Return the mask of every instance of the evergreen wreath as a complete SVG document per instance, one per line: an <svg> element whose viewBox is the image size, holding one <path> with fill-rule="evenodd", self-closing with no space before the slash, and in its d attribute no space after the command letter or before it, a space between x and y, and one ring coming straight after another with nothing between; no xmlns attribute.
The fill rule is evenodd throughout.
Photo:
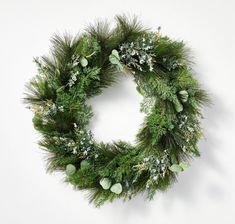
<svg viewBox="0 0 235 224"><path fill-rule="evenodd" d="M38 144L48 152L48 171L62 171L65 175L65 181L73 185L75 189L90 190L90 201L94 202L96 206L120 197L128 200L140 192L147 191L147 197L151 199L157 190L165 190L171 183L175 181L178 173L187 169L189 159L200 155L197 145L198 141L202 135L202 130L200 126L201 106L208 101L208 96L193 76L192 66L187 49L182 41L176 41L160 34L160 28L157 33L143 27L136 17L116 16L116 28L110 29L108 22L98 22L94 25L89 26L84 33L73 38L67 34L63 36L54 35L52 42L51 55L35 59L38 69L38 74L26 85L27 91L24 100L34 112L33 122L35 129L41 133L42 139ZM136 136L136 145L123 141L109 143L97 142L94 138L92 133L87 127L93 114L91 106L87 104L87 99L102 93L102 89L108 87L114 82L116 77L124 72L133 76L137 86L137 91L145 98L141 104L141 110L146 116L141 128Z"/></svg>

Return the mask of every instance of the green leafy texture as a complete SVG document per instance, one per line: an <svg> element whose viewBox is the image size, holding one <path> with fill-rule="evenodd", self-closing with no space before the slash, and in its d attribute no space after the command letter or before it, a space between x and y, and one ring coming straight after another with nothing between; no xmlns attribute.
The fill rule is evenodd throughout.
<svg viewBox="0 0 235 224"><path fill-rule="evenodd" d="M96 39L95 38L91 38L89 35L85 34L80 38L75 50L77 54L81 55L83 59L85 58L89 58L95 54L96 54L100 51L100 47Z"/></svg>
<svg viewBox="0 0 235 224"><path fill-rule="evenodd" d="M202 135L202 130L200 126L201 110L202 106L209 102L208 94L201 88L192 71L189 51L183 42L173 40L155 33L143 27L136 17L132 18L125 16L116 16L116 26L112 30L107 22L98 21L95 25L90 25L82 35L73 38L68 33L62 36L56 35L52 38L51 54L34 59L39 72L26 86L25 102L34 113L33 123L35 128L41 133L42 137L39 144L47 153L48 172L59 171L67 173L65 181L73 185L75 189L89 190L90 194L90 199L97 207L108 201L112 201L116 198L130 199L137 194L144 191L148 191L148 198L152 198L157 190L164 190L176 180L177 173L186 169L190 165L186 162L193 157L200 155L197 144ZM133 76L137 86L137 90L144 98L140 110L146 113L145 119L136 136L136 145L121 141L110 143L97 142L88 128L89 122L93 115L91 106L87 104L87 99L102 93L103 88L109 87L120 73L120 69Z"/></svg>
<svg viewBox="0 0 235 224"><path fill-rule="evenodd" d="M182 162L178 165L184 170L188 169L190 165L189 164L188 162Z"/></svg>
<svg viewBox="0 0 235 224"><path fill-rule="evenodd" d="M185 103L186 101L187 103L188 97L189 96L187 91L185 90L181 90L179 93L181 100L181 101Z"/></svg>
<svg viewBox="0 0 235 224"><path fill-rule="evenodd" d="M185 170L189 167L189 163L187 162L181 162L178 164L174 164L168 168L173 172L180 172Z"/></svg>
<svg viewBox="0 0 235 224"><path fill-rule="evenodd" d="M117 184L112 185L111 189L110 187L111 192L115 193L116 194L121 194L122 190L122 185L119 183L115 183Z"/></svg>
<svg viewBox="0 0 235 224"><path fill-rule="evenodd" d="M180 165L176 164L174 164L168 168L173 172L179 172L183 171L183 169Z"/></svg>
<svg viewBox="0 0 235 224"><path fill-rule="evenodd" d="M80 164L80 168L82 169L86 168L90 166L90 163L86 160L82 160Z"/></svg>
<svg viewBox="0 0 235 224"><path fill-rule="evenodd" d="M112 49L112 52L109 56L109 61L113 64L117 66L120 71L124 70L123 69L123 67L121 63L120 64L120 59L118 51L114 49L113 51Z"/></svg>
<svg viewBox="0 0 235 224"><path fill-rule="evenodd" d="M107 190L108 189L111 187L111 180L108 178L103 178L99 181L101 182L99 182L103 189Z"/></svg>
<svg viewBox="0 0 235 224"><path fill-rule="evenodd" d="M69 163L66 167L66 173L68 176L73 175L76 171L76 167L74 165L70 164Z"/></svg>
<svg viewBox="0 0 235 224"><path fill-rule="evenodd" d="M88 62L86 58L84 57L83 56L80 60L80 62L82 67L86 67L88 64Z"/></svg>

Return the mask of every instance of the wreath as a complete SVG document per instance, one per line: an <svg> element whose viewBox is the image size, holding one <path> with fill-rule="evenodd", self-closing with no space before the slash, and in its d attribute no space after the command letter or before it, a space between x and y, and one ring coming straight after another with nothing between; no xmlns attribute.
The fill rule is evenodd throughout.
<svg viewBox="0 0 235 224"><path fill-rule="evenodd" d="M188 49L182 41L176 41L161 35L159 27L156 33L143 27L136 17L116 16L116 26L112 30L107 22L98 22L88 27L82 34L72 37L68 33L62 36L54 35L52 41L51 55L34 59L38 69L38 73L26 86L25 101L34 113L33 122L35 129L41 133L42 138L39 144L47 153L48 171L62 171L65 175L65 181L73 185L75 189L90 190L90 200L97 206L117 198L129 199L138 193L145 191L149 199L153 198L156 190L165 190L171 183L175 181L178 173L188 168L190 158L200 156L197 144L202 134L202 130L200 126L201 112L201 106L208 101L208 96L194 77ZM91 105L87 104L87 99L102 93L103 88L109 87L122 72L132 75L136 83L137 90L144 98L141 104L141 111L146 114L144 121L136 136L136 141L135 145L121 140L107 143L96 141L88 127L89 122L93 114Z"/></svg>

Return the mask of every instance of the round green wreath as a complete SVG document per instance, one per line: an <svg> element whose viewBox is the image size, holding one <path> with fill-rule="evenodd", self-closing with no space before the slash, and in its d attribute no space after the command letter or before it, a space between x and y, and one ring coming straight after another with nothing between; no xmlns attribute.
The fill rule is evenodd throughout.
<svg viewBox="0 0 235 224"><path fill-rule="evenodd" d="M33 120L34 126L43 135L39 145L49 153L48 160L48 171L61 171L65 173L65 180L70 183L77 189L85 189L91 192L90 200L97 206L119 197L130 198L140 192L147 191L148 198L152 198L156 190L165 190L170 184L176 180L177 173L186 169L189 165L187 161L194 156L199 156L197 143L203 133L200 126L201 106L209 100L205 91L201 89L193 74L188 54L188 50L182 41L174 41L165 36L161 36L159 28L157 33L144 28L135 16L131 19L124 16L116 16L116 27L112 30L107 22L100 22L88 27L84 33L73 38L67 34L62 37L55 35L52 39L51 55L35 59L38 69L36 77L27 84L27 90L25 101L35 113ZM138 92L144 97L140 110L146 114L144 122L136 137L136 145L121 141L110 143L97 142L87 127L92 116L92 107L87 103L87 99L102 93L102 89L111 85L117 76L124 72L133 76L136 83Z"/></svg>

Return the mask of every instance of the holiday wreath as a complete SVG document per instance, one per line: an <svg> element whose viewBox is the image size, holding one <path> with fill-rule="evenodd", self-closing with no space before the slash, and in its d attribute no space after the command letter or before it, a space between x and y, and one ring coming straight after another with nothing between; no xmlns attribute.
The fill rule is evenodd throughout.
<svg viewBox="0 0 235 224"><path fill-rule="evenodd" d="M100 22L88 27L84 33L74 38L67 34L62 37L55 35L52 39L51 55L35 59L38 69L36 77L27 84L27 90L25 101L35 113L33 120L34 126L43 135L39 145L48 152L48 171L61 171L65 173L65 181L70 183L77 189L83 189L90 190L90 200L98 206L117 197L130 198L140 192L147 191L148 198L152 198L157 190L165 190L170 184L176 180L177 173L186 169L189 165L187 161L194 156L199 156L197 143L203 133L200 126L201 106L208 101L207 93L202 90L193 75L187 49L182 41L174 41L160 34L160 29L156 32L145 29L136 18L130 19L124 16L116 16L116 27L112 30L106 22ZM136 136L136 145L123 141L109 143L97 142L88 128L89 122L93 114L91 106L87 104L87 99L102 93L102 89L111 85L117 76L124 72L133 76L137 86L137 90L144 98L140 108L146 115L142 126Z"/></svg>

